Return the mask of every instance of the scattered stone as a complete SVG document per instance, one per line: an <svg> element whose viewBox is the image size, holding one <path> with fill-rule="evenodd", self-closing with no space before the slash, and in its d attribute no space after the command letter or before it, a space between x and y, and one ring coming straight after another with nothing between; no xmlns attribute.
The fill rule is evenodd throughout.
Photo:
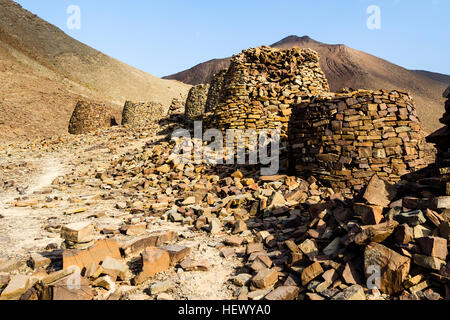
<svg viewBox="0 0 450 320"><path fill-rule="evenodd" d="M168 245L160 248L165 251L169 254L170 260L170 265L174 266L175 265L180 261L190 255L191 251L190 247L186 247L178 245Z"/></svg>
<svg viewBox="0 0 450 320"><path fill-rule="evenodd" d="M278 274L276 270L267 268L258 272L256 276L252 278L252 284L257 288L262 289L266 289L271 287L275 285L278 281Z"/></svg>
<svg viewBox="0 0 450 320"><path fill-rule="evenodd" d="M418 254L414 254L414 263L424 268L432 270L439 271L443 268L442 267L446 265L446 262L438 258Z"/></svg>
<svg viewBox="0 0 450 320"><path fill-rule="evenodd" d="M384 217L383 214L383 207L379 206L360 204L358 204L358 203L354 205L354 210L357 215L361 216L362 222L366 225L375 225L380 223Z"/></svg>
<svg viewBox="0 0 450 320"><path fill-rule="evenodd" d="M366 247L364 257L364 265L366 277L369 278L377 268L379 268L381 277L380 282L381 287L380 289L383 293L390 294L395 294L399 292L403 289L402 284L406 280L409 273L411 260L384 246L378 243L371 243Z"/></svg>
<svg viewBox="0 0 450 320"><path fill-rule="evenodd" d="M421 248L421 252L425 255L435 257L445 261L448 255L447 240L443 238L435 237L423 237L425 238L420 238L416 240L420 248Z"/></svg>
<svg viewBox="0 0 450 320"><path fill-rule="evenodd" d="M128 270L128 266L116 259L109 257L108 257L102 262L101 266L104 274L108 275L114 280L117 278L124 280L126 279L126 274Z"/></svg>
<svg viewBox="0 0 450 320"><path fill-rule="evenodd" d="M233 281L235 285L240 286L240 287L247 286L250 281L252 277L250 274L240 274L235 277L234 277Z"/></svg>
<svg viewBox="0 0 450 320"><path fill-rule="evenodd" d="M298 287L294 286L281 286L276 289L270 293L265 297L266 300L281 301L296 300L299 294L300 289Z"/></svg>
<svg viewBox="0 0 450 320"><path fill-rule="evenodd" d="M332 298L332 300L352 300L361 301L366 300L366 296L364 292L364 290L362 286L356 284L343 290L343 291L339 293Z"/></svg>
<svg viewBox="0 0 450 320"><path fill-rule="evenodd" d="M95 263L93 264L98 265L108 257L118 260L122 258L119 249L118 244L116 240L108 239L110 240L101 240L96 242L92 247L87 250L82 251L74 250L65 250L63 253L63 269L67 269L71 266L77 266L81 270L88 267L90 263Z"/></svg>
<svg viewBox="0 0 450 320"><path fill-rule="evenodd" d="M165 281L163 282L159 282L154 284L150 287L150 291L152 295L156 295L157 294L162 293L169 290L173 287L173 285L171 281Z"/></svg>
<svg viewBox="0 0 450 320"><path fill-rule="evenodd" d="M320 264L321 263L316 262L311 265L303 270L301 277L302 282L303 286L305 286L311 282L313 280L325 272Z"/></svg>
<svg viewBox="0 0 450 320"><path fill-rule="evenodd" d="M32 286L32 284L30 276L22 275L17 275L12 277L8 284L1 294L0 298L7 299L18 299L24 293Z"/></svg>
<svg viewBox="0 0 450 320"><path fill-rule="evenodd" d="M227 245L237 247L241 246L244 240L245 239L239 236L233 235L226 238L225 243Z"/></svg>
<svg viewBox="0 0 450 320"><path fill-rule="evenodd" d="M370 181L363 196L363 197L368 203L376 206L387 207L390 203L395 197L397 193L396 188L390 184L383 180L378 177L378 175L374 175Z"/></svg>
<svg viewBox="0 0 450 320"><path fill-rule="evenodd" d="M168 252L164 250L156 248L148 248L142 253L143 271L142 271L147 277L152 277L158 273L169 269L170 263L170 256Z"/></svg>
<svg viewBox="0 0 450 320"><path fill-rule="evenodd" d="M114 287L114 282L111 278L111 277L107 275L108 276L101 277L93 281L92 285L95 287L100 287L104 289L109 291L110 290Z"/></svg>
<svg viewBox="0 0 450 320"><path fill-rule="evenodd" d="M422 224L426 222L426 219L421 210L417 210L413 211L401 213L395 216L396 221L397 221L401 224L407 224L412 227L414 227Z"/></svg>
<svg viewBox="0 0 450 320"><path fill-rule="evenodd" d="M61 228L61 238L65 239L65 240L77 243L85 243L93 241L94 225L90 222L81 222L79 223L74 223L66 225Z"/></svg>

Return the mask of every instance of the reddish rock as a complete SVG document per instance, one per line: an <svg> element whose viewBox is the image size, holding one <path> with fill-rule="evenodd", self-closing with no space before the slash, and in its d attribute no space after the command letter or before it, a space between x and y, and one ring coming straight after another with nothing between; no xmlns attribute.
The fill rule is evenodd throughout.
<svg viewBox="0 0 450 320"><path fill-rule="evenodd" d="M406 245L407 244L414 240L414 230L408 224L404 224L396 228L394 235L395 239L397 243Z"/></svg>
<svg viewBox="0 0 450 320"><path fill-rule="evenodd" d="M160 272L164 271L168 269L170 265L170 257L168 252L164 250L157 248L146 248L142 254L143 269L143 273L148 276L151 277L155 275Z"/></svg>
<svg viewBox="0 0 450 320"><path fill-rule="evenodd" d="M256 276L252 279L252 284L257 288L262 289L266 289L271 287L277 283L278 281L278 274L276 270L272 269L264 269L260 271L259 271Z"/></svg>
<svg viewBox="0 0 450 320"><path fill-rule="evenodd" d="M370 181L363 196L364 199L370 204L383 207L388 207L390 203L395 197L397 193L396 188L378 177L378 175L374 175Z"/></svg>
<svg viewBox="0 0 450 320"><path fill-rule="evenodd" d="M246 254L249 255L253 253L260 252L265 252L264 245L263 243L250 243L249 245L248 243L246 250Z"/></svg>
<svg viewBox="0 0 450 320"><path fill-rule="evenodd" d="M372 276L374 272L374 268L379 268L381 277L380 282L382 292L388 294L395 294L401 292L403 289L402 283L406 280L410 270L411 260L380 244L376 243L371 243L366 247L364 255L364 264L366 277Z"/></svg>
<svg viewBox="0 0 450 320"><path fill-rule="evenodd" d="M227 237L224 243L230 246L233 246L237 247L241 246L244 240L244 238L234 235Z"/></svg>
<svg viewBox="0 0 450 320"><path fill-rule="evenodd" d="M186 247L178 245L171 245L167 246L161 247L162 250L167 251L170 257L170 263L171 265L175 265L186 257L191 253L191 249L188 247Z"/></svg>
<svg viewBox="0 0 450 320"><path fill-rule="evenodd" d="M98 265L108 257L120 260L121 258L119 247L116 240L100 240L95 243L94 246L89 249L81 251L75 250L67 250L63 252L63 269L67 269L71 266L75 266L79 267L81 271L89 266L90 263L95 263L93 264Z"/></svg>
<svg viewBox="0 0 450 320"><path fill-rule="evenodd" d="M94 297L94 292L89 285L88 280L83 277L79 277L79 283L71 281L70 275L69 277L59 280L49 286L51 289L52 295L52 299L58 301L71 301L75 300L79 301L88 300L92 300Z"/></svg>
<svg viewBox="0 0 450 320"><path fill-rule="evenodd" d="M354 236L354 242L359 245L363 246L371 242L381 243L389 237L394 231L399 224L395 221L390 221L376 225L370 226L365 226L360 228L360 232Z"/></svg>
<svg viewBox="0 0 450 320"><path fill-rule="evenodd" d="M417 242L423 254L429 256L435 257L445 261L448 255L447 240L443 238L435 237L425 237L423 238L417 239Z"/></svg>
<svg viewBox="0 0 450 320"><path fill-rule="evenodd" d="M324 271L320 264L321 263L316 262L315 263L304 269L301 276L302 284L304 286L305 286L313 280L319 276L324 273Z"/></svg>
<svg viewBox="0 0 450 320"><path fill-rule="evenodd" d="M361 217L362 221L365 225L375 225L380 223L384 217L383 214L383 207L372 205L361 204L357 203L358 204L354 204L354 209L355 213Z"/></svg>

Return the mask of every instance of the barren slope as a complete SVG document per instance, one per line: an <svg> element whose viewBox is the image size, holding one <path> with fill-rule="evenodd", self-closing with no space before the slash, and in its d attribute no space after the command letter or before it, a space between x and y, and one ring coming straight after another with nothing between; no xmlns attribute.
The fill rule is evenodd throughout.
<svg viewBox="0 0 450 320"><path fill-rule="evenodd" d="M11 0L0 0L0 139L24 136L43 135L65 132L75 102L83 95L86 99L101 100L110 104L119 114L125 100L153 100L169 105L172 99L186 94L190 86L176 81L163 80L125 64L83 44L67 35L59 29L27 11Z"/></svg>
<svg viewBox="0 0 450 320"><path fill-rule="evenodd" d="M416 101L419 114L426 130L430 132L441 126L438 120L443 114L443 104L442 93L448 85L416 72L411 71L369 54L348 47L344 45L330 45L319 42L307 37L290 36L271 46L280 48L307 47L315 50L321 54L321 66L329 81L332 90L337 90L347 87L377 90L382 88L391 89L400 89L408 91L413 95ZM229 62L229 58L212 60L188 70L165 78L178 80L191 84L208 82L214 73L224 68Z"/></svg>

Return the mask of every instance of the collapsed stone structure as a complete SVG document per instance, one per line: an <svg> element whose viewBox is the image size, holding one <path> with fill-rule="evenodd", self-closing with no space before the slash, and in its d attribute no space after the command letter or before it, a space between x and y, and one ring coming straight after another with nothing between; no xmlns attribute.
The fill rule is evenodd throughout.
<svg viewBox="0 0 450 320"><path fill-rule="evenodd" d="M436 164L437 181L441 185L441 189L445 195L450 196L450 88L449 86L442 96L448 100L445 103L445 112L443 116L439 121L446 126L427 137L427 142L435 144L438 151L437 155Z"/></svg>
<svg viewBox="0 0 450 320"><path fill-rule="evenodd" d="M223 94L223 89L225 82L225 78L227 71L228 70L224 69L215 74L210 84L210 88L208 94L206 103L205 110L206 113L210 112L214 112L214 111L220 102L221 102Z"/></svg>
<svg viewBox="0 0 450 320"><path fill-rule="evenodd" d="M135 103L130 101L126 101L123 111L122 118L122 125L126 125L132 127L144 127L151 123L152 123L161 119L168 114L168 110L162 104L154 102L143 102Z"/></svg>
<svg viewBox="0 0 450 320"><path fill-rule="evenodd" d="M291 105L301 102L303 96L311 96L329 91L329 86L326 78L319 65L319 55L313 50L296 48L285 50L263 46L246 50L240 54L233 56L230 67L226 73L222 93L222 102L213 110L213 114L210 118L210 126L224 131L228 129L272 129L281 127L282 136L286 136L291 112Z"/></svg>
<svg viewBox="0 0 450 320"><path fill-rule="evenodd" d="M204 113L209 90L210 86L209 84L201 84L191 88L186 102L185 111L185 117L187 121L201 120Z"/></svg>
<svg viewBox="0 0 450 320"><path fill-rule="evenodd" d="M107 128L118 124L117 123L110 109L105 104L85 101L79 101L76 105L70 120L68 129L70 134L84 134L92 132L97 130L101 128Z"/></svg>
<svg viewBox="0 0 450 320"><path fill-rule="evenodd" d="M290 124L289 137L291 164L299 175L312 174L323 182L339 189L347 188L359 191L376 174L387 181L394 182L399 181L401 176L424 166L424 139L416 112L414 102L408 93L399 90L390 92L385 90L377 91L358 90L353 92L335 94L328 96L318 96L294 106Z"/></svg>

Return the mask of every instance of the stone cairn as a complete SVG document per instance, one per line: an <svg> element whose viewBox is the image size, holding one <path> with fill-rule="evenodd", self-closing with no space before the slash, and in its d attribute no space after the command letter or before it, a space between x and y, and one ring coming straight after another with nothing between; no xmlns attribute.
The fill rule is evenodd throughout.
<svg viewBox="0 0 450 320"><path fill-rule="evenodd" d="M286 137L291 110L291 105L300 102L303 96L311 96L329 91L329 86L326 78L319 65L319 55L313 50L296 48L284 50L264 46L245 50L241 54L233 56L230 67L225 77L225 82L223 92L223 102L218 105L210 119L209 126L224 131L228 129L252 129L256 130L282 128L282 137Z"/></svg>
<svg viewBox="0 0 450 320"><path fill-rule="evenodd" d="M358 90L346 93L339 93L327 96L318 96L294 106L290 124L289 137L290 161L291 168L295 167L296 172L302 176L312 174L324 183L338 189L346 189L350 191L360 190L375 174L390 182L398 182L401 176L424 166L423 156L424 150L424 138L421 133L419 121L416 114L414 101L407 93L399 90L390 92L385 90L377 91Z"/></svg>
<svg viewBox="0 0 450 320"><path fill-rule="evenodd" d="M187 121L201 120L203 115L205 111L205 107L207 99L210 86L209 84L201 84L193 87L190 91L186 102L185 111L185 117Z"/></svg>
<svg viewBox="0 0 450 320"><path fill-rule="evenodd" d="M206 103L205 110L206 113L210 112L214 112L214 111L222 99L222 95L225 79L225 78L227 71L228 70L224 69L215 74L211 82Z"/></svg>
<svg viewBox="0 0 450 320"><path fill-rule="evenodd" d="M169 108L169 114L182 113L184 113L185 109L186 98L174 98Z"/></svg>
<svg viewBox="0 0 450 320"><path fill-rule="evenodd" d="M144 127L161 119L167 115L168 111L162 104L154 102L145 102L135 103L130 101L126 101L123 111L122 118L122 125L132 127L139 128Z"/></svg>
<svg viewBox="0 0 450 320"><path fill-rule="evenodd" d="M79 101L76 105L70 120L69 125L69 134L84 134L92 132L97 130L101 128L107 128L112 126L117 125L117 123L110 109L104 104L97 103L84 101Z"/></svg>
<svg viewBox="0 0 450 320"><path fill-rule="evenodd" d="M427 137L427 142L435 144L438 151L437 155L436 164L438 176L437 181L441 186L441 190L444 190L445 195L450 196L450 88L449 86L443 95L447 100L445 104L445 112L443 116L439 121L446 126Z"/></svg>

